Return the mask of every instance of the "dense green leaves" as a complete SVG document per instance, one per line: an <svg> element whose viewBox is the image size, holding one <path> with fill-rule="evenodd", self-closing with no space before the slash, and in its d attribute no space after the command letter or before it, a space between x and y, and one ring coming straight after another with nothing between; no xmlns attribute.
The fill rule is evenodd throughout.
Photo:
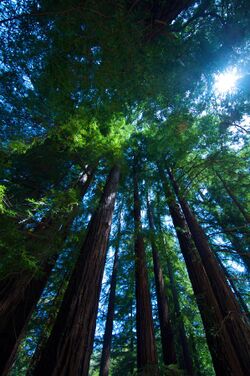
<svg viewBox="0 0 250 376"><path fill-rule="evenodd" d="M48 335L63 295L59 274L68 275L82 242L89 218L95 208L109 168L115 163L123 166L118 203L123 200L122 235L118 277L111 368L111 375L132 374L136 373L136 350L132 206L133 199L131 169L134 154L138 157L141 202L146 200L146 189L150 192L158 218L156 237L167 287L179 363L177 367L165 369L159 356L161 374L180 375L180 344L177 339L178 319L183 321L197 375L214 375L203 328L184 261L180 255L159 179L158 166L172 167L182 193L193 208L208 237L213 250L228 272L245 302L249 302L246 270L250 268L249 253L249 115L250 106L249 85L249 38L250 28L249 5L247 0L199 1L78 1L25 0L18 2L5 0L0 3L0 42L3 47L0 54L0 105L1 127L0 162L0 235L0 282L26 273L40 275L42 262L58 253L62 259L72 252L72 259L69 263L59 260L30 325L30 331L21 346L21 352L12 375L24 375L35 346L29 344L36 338ZM110 241L111 255L108 259L97 323L96 343L91 371L93 375L98 374L99 360L108 292L108 284L112 261L112 244L116 241L116 215ZM217 74L234 68L239 73L233 92L221 92L214 86ZM79 185L80 178L88 167L96 169L95 181L82 202ZM151 253L147 250L157 342L160 350L159 328L153 279ZM177 319L167 265L169 261L173 267L181 311ZM145 239L149 239L145 210L143 206L143 232ZM49 316L52 320L47 328L46 321Z"/></svg>

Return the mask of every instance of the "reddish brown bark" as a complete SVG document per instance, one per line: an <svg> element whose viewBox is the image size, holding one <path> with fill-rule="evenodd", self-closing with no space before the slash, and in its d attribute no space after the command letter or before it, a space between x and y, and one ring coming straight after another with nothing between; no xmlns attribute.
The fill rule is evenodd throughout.
<svg viewBox="0 0 250 376"><path fill-rule="evenodd" d="M38 364L34 371L34 376L54 375L63 376L74 375L88 376L89 362L92 351L99 297L106 255L107 244L109 236L115 200L119 179L120 171L116 165L111 171L109 175L98 207L90 220L86 236L76 265L69 282L64 298L51 334Z"/></svg>
<svg viewBox="0 0 250 376"><path fill-rule="evenodd" d="M141 225L141 212L138 185L138 178L136 170L137 166L135 161L133 169L134 199L134 213L135 235L135 273L136 295L136 319L137 341L137 364L138 370L142 370L144 372L151 372L151 376L158 374L156 348L153 323L151 301L149 289L144 244Z"/></svg>
<svg viewBox="0 0 250 376"><path fill-rule="evenodd" d="M175 324L177 335L177 341L180 346L180 350L178 353L178 358L181 368L185 370L188 375L193 375L194 372L193 367L193 363L192 358L184 325L182 318L177 289L175 279L173 268L170 260L167 254L166 260L167 266L167 271L170 283L170 287L173 299L174 313ZM158 211L158 224L161 235L162 235L162 231L161 220L160 214ZM162 240L165 247L163 236Z"/></svg>
<svg viewBox="0 0 250 376"><path fill-rule="evenodd" d="M176 355L175 350L173 333L169 315L168 301L166 296L166 292L163 275L158 252L154 235L155 230L154 219L151 204L147 196L147 204L148 214L149 226L151 233L150 237L153 259L154 271L156 290L158 310L160 326L163 358L164 364L168 365L176 363Z"/></svg>
<svg viewBox="0 0 250 376"><path fill-rule="evenodd" d="M26 272L21 274L17 277L9 278L1 282L0 287L0 374L3 375L7 374L10 367L15 359L16 352L23 336L30 318L41 295L50 275L52 269L57 259L57 254L47 260L44 261L41 267L41 276L38 277ZM85 173L81 176L81 180L79 186L81 199L83 198L93 178L93 170L88 167ZM78 207L75 206L60 233L60 244L63 244L68 234L71 225L78 211ZM35 233L42 235L45 230L53 225L51 218L45 218L38 226ZM56 224L58 230L61 223Z"/></svg>
<svg viewBox="0 0 250 376"><path fill-rule="evenodd" d="M219 307L222 313L224 325L229 335L242 369L247 374L250 367L250 330L249 323L246 316L242 312L241 308L227 281L226 277L211 249L205 233L188 204L182 195L171 171L168 168L168 173L177 197L179 201L192 236L202 261Z"/></svg>
<svg viewBox="0 0 250 376"><path fill-rule="evenodd" d="M13 308L9 307L9 301L5 301L6 305L1 307L3 313L0 317L0 373L2 376L7 375L10 368L15 358L16 352L27 325L32 313L35 308L36 304L39 299L46 284L51 271L55 262L52 258L51 262L46 263L43 268L43 273L40 278L29 276L24 276L19 280L13 279L12 284L10 281L9 289L10 299L13 303ZM9 309L6 313L7 305ZM7 293L4 290L4 295ZM11 295L13 290L13 295Z"/></svg>
<svg viewBox="0 0 250 376"><path fill-rule="evenodd" d="M188 375L193 375L194 371L192 358L189 347L185 329L184 324L182 318L181 312L177 290L172 265L169 259L167 257L167 266L168 274L170 282L170 286L173 298L174 310L178 335L178 339L180 346L181 351L180 358L180 365L182 369L185 369Z"/></svg>
<svg viewBox="0 0 250 376"><path fill-rule="evenodd" d="M231 375L232 376L239 375L243 376L245 373L241 366L227 330L225 326L225 320L222 314L203 264L198 252L193 243L184 218L167 181L165 177L162 169L159 170L162 179L169 209L177 235L182 253L186 264L189 276L200 312L202 319L210 352L212 357L213 363L217 376Z"/></svg>
<svg viewBox="0 0 250 376"><path fill-rule="evenodd" d="M118 255L120 243L121 233L121 209L119 214L116 244L114 257L114 261L112 273L110 290L108 307L107 316L105 327L104 337L103 344L101 360L100 367L100 376L108 376L109 372L110 362L110 358L112 339L113 323L115 306L116 284L117 279L118 259Z"/></svg>

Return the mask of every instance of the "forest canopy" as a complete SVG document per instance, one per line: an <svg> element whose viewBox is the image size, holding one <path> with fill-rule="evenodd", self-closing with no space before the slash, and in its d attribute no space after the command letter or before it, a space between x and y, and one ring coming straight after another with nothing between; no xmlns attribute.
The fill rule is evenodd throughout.
<svg viewBox="0 0 250 376"><path fill-rule="evenodd" d="M250 370L249 283L250 257L250 200L249 161L250 105L250 9L248 0L1 0L0 5L0 270L0 376L69 376L195 375L245 376Z"/></svg>

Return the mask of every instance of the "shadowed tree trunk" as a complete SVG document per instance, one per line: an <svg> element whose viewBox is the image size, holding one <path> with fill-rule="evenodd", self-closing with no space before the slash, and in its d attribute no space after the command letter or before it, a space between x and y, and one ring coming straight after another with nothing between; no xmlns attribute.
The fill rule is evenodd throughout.
<svg viewBox="0 0 250 376"><path fill-rule="evenodd" d="M133 172L134 196L134 214L135 236L135 273L136 295L136 319L137 341L137 364L138 370L143 372L143 374L154 375L158 374L157 358L152 313L151 301L149 289L146 263L146 259L141 223L141 210L140 205L138 185L137 166L136 159L134 159Z"/></svg>
<svg viewBox="0 0 250 376"><path fill-rule="evenodd" d="M168 303L166 295L166 291L164 281L162 270L160 263L159 256L154 234L155 230L154 219L151 204L147 195L147 204L149 225L150 233L151 231L150 237L153 259L154 271L156 290L159 319L160 324L161 338L163 357L164 364L168 365L176 363L176 358L173 333L170 320L169 314Z"/></svg>
<svg viewBox="0 0 250 376"><path fill-rule="evenodd" d="M226 277L211 249L204 231L200 225L185 199L181 194L178 186L170 169L168 169L168 174L180 204L197 249L201 258L219 307L223 317L223 323L229 335L242 369L247 374L250 368L250 327L246 316L242 314L241 308L236 298L227 282Z"/></svg>
<svg viewBox="0 0 250 376"><path fill-rule="evenodd" d="M38 277L26 272L19 276L4 280L0 284L0 374L3 376L7 374L14 361L19 344L25 332L28 323L38 301L45 287L51 272L57 259L58 254L53 255L48 261L44 261L41 267L41 276ZM83 198L93 178L93 169L87 168L86 172L81 176L79 188L81 198ZM78 206L74 206L67 221L59 234L60 240L60 244L63 244L69 232L72 223L78 211ZM43 234L43 230L53 225L53 221L48 217L37 226L36 233ZM56 230L60 229L60 224L58 222Z"/></svg>
<svg viewBox="0 0 250 376"><path fill-rule="evenodd" d="M67 285L68 279L70 275L70 270L67 270L64 274L56 295L53 299L53 310L50 311L46 320L45 326L42 331L41 335L39 337L37 345L34 354L33 354L27 371L26 376L32 376L33 374L33 370L38 362L40 358L42 351L43 350L45 346L51 330L55 321L57 312L60 307L61 302L63 295L64 292Z"/></svg>
<svg viewBox="0 0 250 376"><path fill-rule="evenodd" d="M14 295L18 290L18 296L11 296L15 305L11 311L1 317L0 326L0 373L2 376L7 374L14 361L19 344L25 332L26 327L47 282L51 271L54 266L57 257L51 258L50 262L45 263L42 269L42 273L41 277L29 277L25 276L20 278L20 281L13 280L13 283L9 286L8 290L13 290Z"/></svg>
<svg viewBox="0 0 250 376"><path fill-rule="evenodd" d="M194 371L193 370L193 363L192 358L184 325L182 318L177 289L175 279L173 268L169 257L166 254L167 271L170 283L170 288L172 293L174 310L174 314L175 324L177 335L177 341L179 345L180 350L178 356L181 368L185 370L188 375L193 375ZM157 220L159 229L164 247L166 247L164 240L163 235L160 212L157 212Z"/></svg>
<svg viewBox="0 0 250 376"><path fill-rule="evenodd" d="M188 375L193 375L194 372L193 367L193 363L192 358L189 347L185 329L184 324L182 318L177 290L173 270L172 265L168 257L167 260L167 266L168 274L170 282L170 287L172 292L174 308L174 312L175 316L179 342L181 351L180 360L180 364L181 368L185 369Z"/></svg>
<svg viewBox="0 0 250 376"><path fill-rule="evenodd" d="M90 357L92 352L98 305L105 262L108 241L120 173L119 167L115 165L110 172L98 207L94 213L89 223L86 236L77 262L71 277L60 309L54 326L46 346L34 371L34 375L39 376L50 375L65 376L72 375L87 376L88 374Z"/></svg>
<svg viewBox="0 0 250 376"><path fill-rule="evenodd" d="M112 273L110 290L108 308L104 336L102 352L100 367L100 376L108 376L109 372L110 364L110 358L112 339L113 323L115 306L116 284L117 279L118 259L118 255L120 243L121 233L121 216L122 208L121 206L118 219L118 223L117 236L115 248L114 261Z"/></svg>
<svg viewBox="0 0 250 376"><path fill-rule="evenodd" d="M244 372L240 364L236 353L232 344L228 333L225 327L225 321L212 289L210 282L205 270L198 252L193 243L184 218L164 174L163 170L159 167L159 171L163 184L167 202L180 245L181 250L186 264L189 276L200 312L202 319L210 352L212 357L213 363L217 376L231 375L232 376L239 375L243 376Z"/></svg>

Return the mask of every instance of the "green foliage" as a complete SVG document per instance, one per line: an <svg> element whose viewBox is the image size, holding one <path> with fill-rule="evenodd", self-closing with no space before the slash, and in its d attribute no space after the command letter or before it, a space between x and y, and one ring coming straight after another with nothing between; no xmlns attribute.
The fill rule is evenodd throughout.
<svg viewBox="0 0 250 376"><path fill-rule="evenodd" d="M214 250L236 282L237 287L247 302L248 287L245 270L249 265L249 233L246 218L250 210L249 155L249 133L247 128L250 107L249 88L249 2L245 0L184 2L144 1L75 1L27 0L15 1L5 0L0 3L0 42L3 47L0 56L1 81L0 113L2 121L0 159L1 178L0 185L0 280L25 273L40 275L42 262L57 253L65 256L70 249L76 258L90 217L96 207L108 171L115 163L123 166L119 192L126 202L123 220L123 233L117 287L115 321L111 361L111 375L136 375L136 345L132 206L133 200L131 169L135 153L140 160L140 197L144 215L145 187L149 190L163 223L163 234L157 229L155 237L159 250L173 323L175 318L171 285L166 265L169 260L173 266L181 312L176 324L181 320L184 324L197 375L209 376L214 374L201 320L183 259L180 255L160 184L157 164L173 169L182 193L187 199L205 230ZM70 272L72 265L65 263L53 276L31 324L30 332L23 341L15 375L25 374L34 345L33 340L44 331L47 337L50 330L41 318L56 315L61 298L55 303L53 297L60 285L59 274ZM236 93L221 95L213 90L214 74L236 65L241 73ZM102 338L108 294L107 285L101 303L91 374L98 374ZM90 188L84 199L83 212L78 179L87 166L96 168L94 188ZM160 352L160 338L153 278L151 253L148 247L147 256L158 348ZM164 367L159 355L160 371L162 375L183 375L179 366ZM143 234L149 240L146 220L142 214ZM116 239L115 229L111 235L111 245ZM108 281L111 269L108 265L106 277ZM185 10L177 7L186 2Z"/></svg>
<svg viewBox="0 0 250 376"><path fill-rule="evenodd" d="M0 251L1 256L0 271L0 280L10 276L15 275L24 271L28 273L35 273L38 269L38 262L36 257L26 248L25 241L25 235L21 232L16 224L15 219L11 216L5 215L0 217L0 227L5 231L1 230Z"/></svg>
<svg viewBox="0 0 250 376"><path fill-rule="evenodd" d="M0 185L0 213L3 214L6 209L5 206L4 200L6 189L6 187L2 185Z"/></svg>

